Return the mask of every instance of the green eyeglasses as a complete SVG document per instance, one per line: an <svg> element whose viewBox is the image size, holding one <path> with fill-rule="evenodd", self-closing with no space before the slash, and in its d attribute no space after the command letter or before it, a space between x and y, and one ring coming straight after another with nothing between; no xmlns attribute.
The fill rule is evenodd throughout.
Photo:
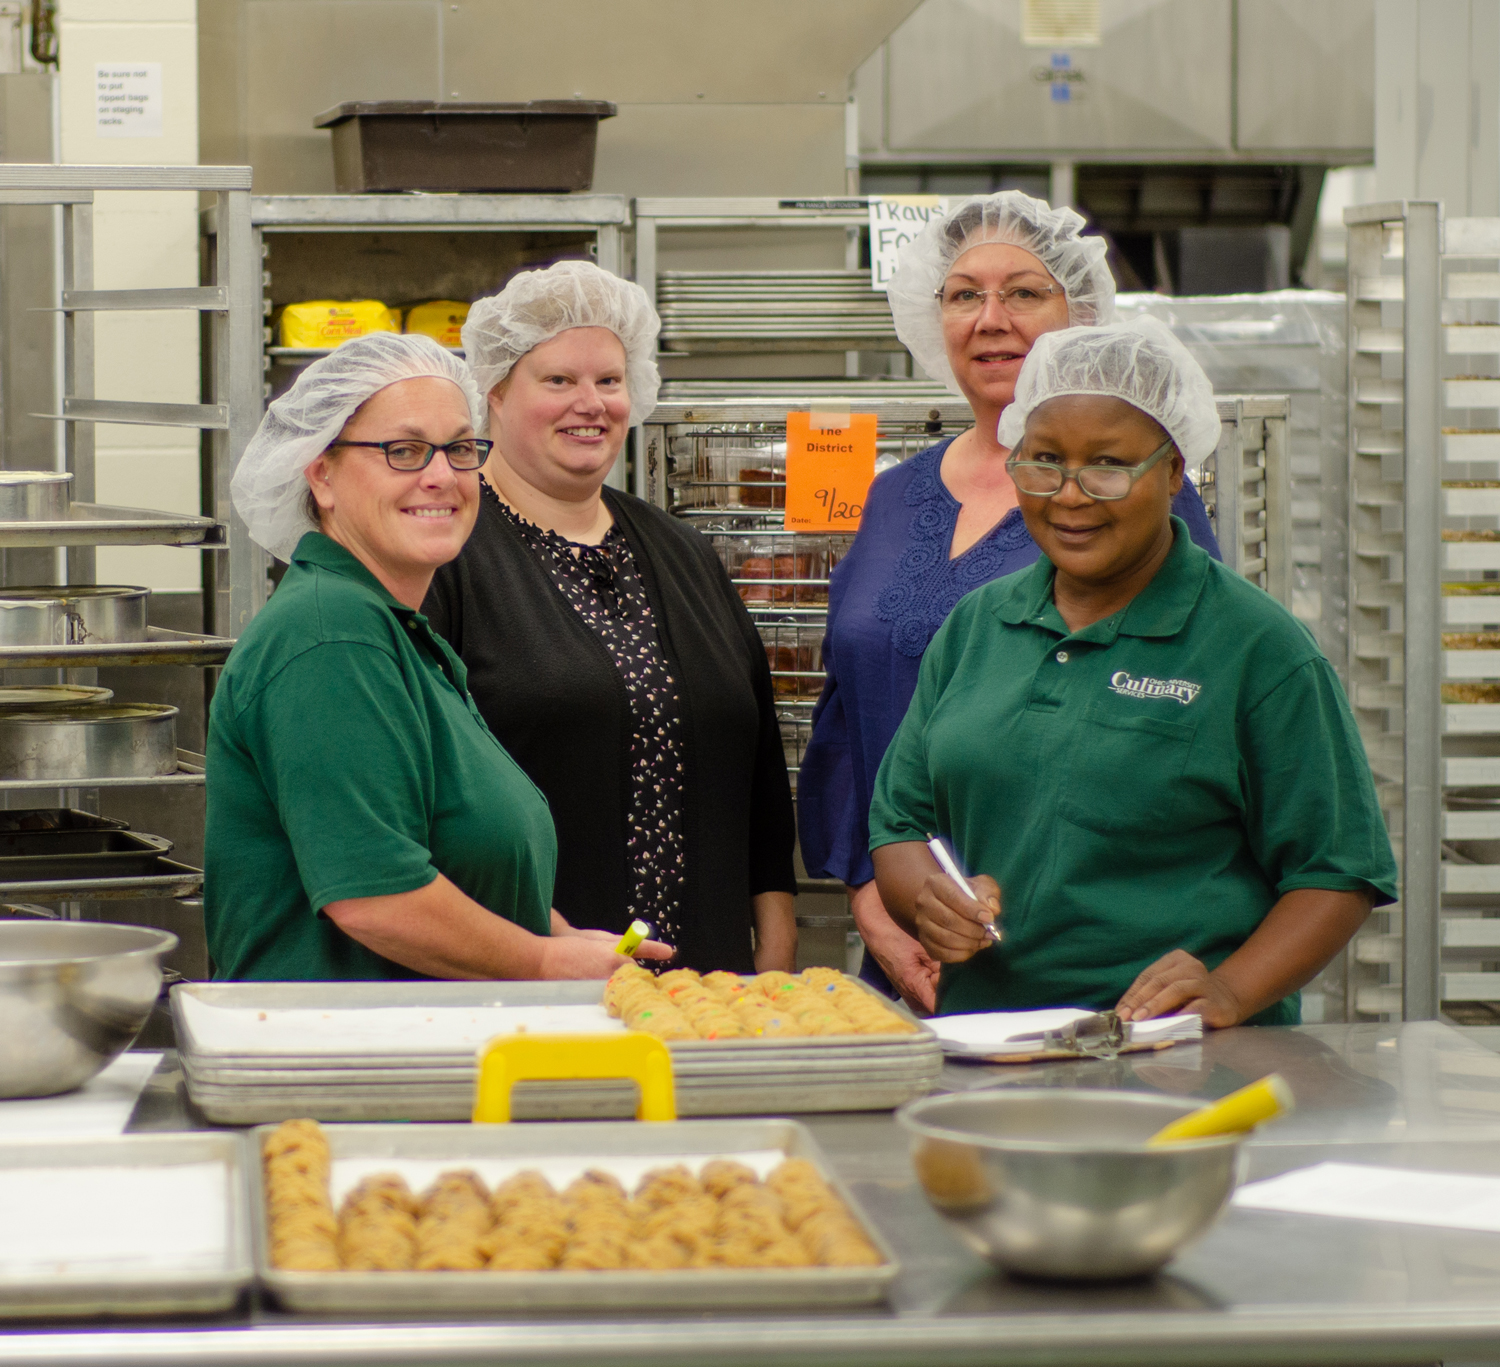
<svg viewBox="0 0 1500 1367"><path fill-rule="evenodd" d="M467 438L441 445L413 439L405 439L381 442L334 441L330 447L360 447L380 450L392 469L402 472L412 472L426 469L436 453L442 452L453 471L474 471L483 466L493 446L493 441L487 439Z"/></svg>
<svg viewBox="0 0 1500 1367"><path fill-rule="evenodd" d="M1136 483L1144 474L1175 449L1174 441L1170 438L1144 461L1133 467L1109 466L1086 466L1074 471L1052 462L1020 460L1012 456L1006 463L1006 469L1018 490L1030 496L1051 497L1060 493L1068 480L1074 480L1085 495L1095 500L1112 501L1126 498Z"/></svg>

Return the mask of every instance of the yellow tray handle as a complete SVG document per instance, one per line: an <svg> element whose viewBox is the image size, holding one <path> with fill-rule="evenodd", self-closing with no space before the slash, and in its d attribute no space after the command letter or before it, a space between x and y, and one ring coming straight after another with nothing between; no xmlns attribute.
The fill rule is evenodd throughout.
<svg viewBox="0 0 1500 1367"><path fill-rule="evenodd" d="M644 1033L631 1032L622 1034L580 1035L508 1035L492 1040L480 1050L473 1119L475 1123L507 1123L511 1118L511 1094L515 1083L525 1080L595 1080L624 1078L636 1081L641 1095L635 1118L645 1121L675 1121L675 1089L670 1051L662 1040Z"/></svg>

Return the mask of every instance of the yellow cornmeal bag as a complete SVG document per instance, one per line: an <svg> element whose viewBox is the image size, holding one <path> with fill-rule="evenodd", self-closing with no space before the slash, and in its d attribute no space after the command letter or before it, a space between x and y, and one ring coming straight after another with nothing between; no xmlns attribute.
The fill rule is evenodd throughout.
<svg viewBox="0 0 1500 1367"><path fill-rule="evenodd" d="M449 300L438 300L415 305L407 311L405 325L406 333L420 333L431 337L445 347L456 348L461 347L461 329L468 315L470 304Z"/></svg>
<svg viewBox="0 0 1500 1367"><path fill-rule="evenodd" d="M293 348L318 348L335 347L352 338L383 332L401 332L399 315L380 302L372 300L337 301L321 300L289 304L283 310L280 321L280 345Z"/></svg>

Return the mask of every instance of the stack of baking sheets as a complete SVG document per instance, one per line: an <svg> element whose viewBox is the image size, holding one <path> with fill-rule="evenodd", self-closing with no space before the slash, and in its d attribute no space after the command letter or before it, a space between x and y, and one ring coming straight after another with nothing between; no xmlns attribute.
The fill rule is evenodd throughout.
<svg viewBox="0 0 1500 1367"><path fill-rule="evenodd" d="M336 1208L353 1184L375 1173L395 1172L419 1192L443 1171L459 1168L475 1172L486 1184L495 1184L523 1170L538 1171L559 1189L587 1170L603 1170L632 1188L648 1170L682 1163L696 1174L710 1158L745 1162L761 1177L786 1158L809 1161L833 1189L883 1260L875 1266L578 1271L286 1271L271 1266L259 1165L251 1169L257 1267L263 1283L286 1310L315 1313L473 1313L538 1310L677 1309L860 1305L883 1300L900 1269L893 1252L802 1125L786 1120L698 1121L660 1124L441 1126L331 1126L325 1131L332 1157L331 1196ZM269 1130L254 1134L257 1150Z"/></svg>
<svg viewBox="0 0 1500 1367"><path fill-rule="evenodd" d="M614 1033L625 1028L601 1006L603 983L308 983L181 984L171 992L180 1061L191 1100L215 1123L248 1124L304 1116L327 1121L467 1120L472 1113L477 1051L491 1039L523 1029L529 1033ZM672 1042L678 1113L685 1116L778 1114L893 1108L930 1090L942 1066L941 1046L926 1025L909 1034ZM516 1119L582 1119L634 1115L637 1094L634 1082L573 1082L519 1083L512 1104Z"/></svg>
<svg viewBox="0 0 1500 1367"><path fill-rule="evenodd" d="M658 277L657 304L662 323L660 339L664 351L688 352L845 349L900 350L886 293L872 289L868 270L787 270L783 271L662 271Z"/></svg>

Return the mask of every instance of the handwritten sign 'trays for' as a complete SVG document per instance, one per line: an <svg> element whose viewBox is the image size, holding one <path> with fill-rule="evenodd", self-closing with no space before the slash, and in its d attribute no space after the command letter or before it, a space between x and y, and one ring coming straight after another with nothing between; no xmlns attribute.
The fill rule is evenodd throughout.
<svg viewBox="0 0 1500 1367"><path fill-rule="evenodd" d="M787 474L785 528L798 532L851 533L858 529L866 494L873 479L876 450L876 414L790 412L787 417Z"/></svg>

